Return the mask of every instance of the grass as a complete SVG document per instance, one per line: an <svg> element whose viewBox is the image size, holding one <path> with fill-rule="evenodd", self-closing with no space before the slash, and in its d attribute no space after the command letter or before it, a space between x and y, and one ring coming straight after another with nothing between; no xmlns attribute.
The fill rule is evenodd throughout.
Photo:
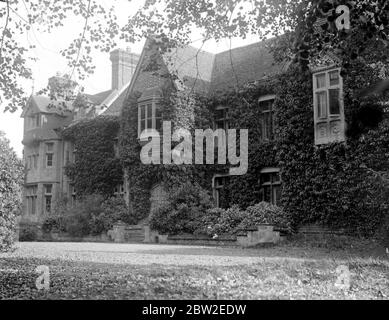
<svg viewBox="0 0 389 320"><path fill-rule="evenodd" d="M289 242L278 247L250 249L171 246L123 245L108 244L103 246L83 244L41 244L40 251L36 244L22 244L15 252L0 256L0 298L7 299L389 299L389 261L385 256L371 255L366 249L360 252L364 245L373 246L367 243L351 248L334 249L328 246L314 248L300 241ZM50 269L50 290L36 290L35 281L38 276L34 269L40 265L47 265ZM340 288L335 285L339 275L336 270L342 264L350 270L350 288ZM31 252L31 247L37 248L37 252ZM111 249L112 256L108 254L107 248Z"/></svg>

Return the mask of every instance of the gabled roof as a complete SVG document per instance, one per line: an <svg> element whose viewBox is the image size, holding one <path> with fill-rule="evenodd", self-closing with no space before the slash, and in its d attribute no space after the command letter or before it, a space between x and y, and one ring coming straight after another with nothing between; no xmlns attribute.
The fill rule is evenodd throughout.
<svg viewBox="0 0 389 320"><path fill-rule="evenodd" d="M91 94L86 94L86 96L90 101L92 103L96 105L99 105L103 103L107 98L107 97L111 95L114 90L108 90L96 94L90 95Z"/></svg>
<svg viewBox="0 0 389 320"><path fill-rule="evenodd" d="M189 46L175 48L169 52L165 53L163 57L169 71L177 76L185 86L190 87L194 86L197 92L207 92L211 83L213 66L215 57L214 54Z"/></svg>
<svg viewBox="0 0 389 320"><path fill-rule="evenodd" d="M56 114L65 116L71 112L72 108L72 104L70 101L58 100L52 100L48 97L44 96L31 96L27 104L22 113L21 117L24 117L28 111L32 108L32 113L43 113Z"/></svg>
<svg viewBox="0 0 389 320"><path fill-rule="evenodd" d="M129 84L123 86L120 90L116 90L104 100L101 104L102 111L101 114L106 115L119 115L121 111L122 106L125 100L126 94L128 90L130 83L127 83Z"/></svg>
<svg viewBox="0 0 389 320"><path fill-rule="evenodd" d="M212 94L219 91L230 90L236 87L252 82L265 79L285 70L287 66L285 63L275 63L273 56L269 48L272 39L237 48L216 54L214 54L189 46L180 47L163 54L161 58L170 73L177 76L181 83L187 88L193 89L196 93ZM128 89L129 93L134 87L138 76L141 71L141 66L146 57L146 51L151 49L152 39L148 39L144 47L134 75Z"/></svg>

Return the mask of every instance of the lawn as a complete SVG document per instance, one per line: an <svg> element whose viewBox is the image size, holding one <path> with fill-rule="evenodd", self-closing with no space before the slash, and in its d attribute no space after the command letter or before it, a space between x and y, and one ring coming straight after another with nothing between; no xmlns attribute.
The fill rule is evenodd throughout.
<svg viewBox="0 0 389 320"><path fill-rule="evenodd" d="M355 243L342 248L324 247L314 247L299 243L288 243L273 247L251 249L166 245L125 244L69 243L19 243L15 251L10 253L0 254L0 298L5 299L389 299L389 262L385 254L371 246ZM41 265L49 266L50 275L50 290L38 290L35 283L38 276L34 269ZM347 281L336 285L340 273L339 266L350 273L348 286Z"/></svg>

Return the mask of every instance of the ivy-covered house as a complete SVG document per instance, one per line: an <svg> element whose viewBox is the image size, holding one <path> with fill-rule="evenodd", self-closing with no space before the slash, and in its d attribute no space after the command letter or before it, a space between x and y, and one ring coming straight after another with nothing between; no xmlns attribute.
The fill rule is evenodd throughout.
<svg viewBox="0 0 389 320"><path fill-rule="evenodd" d="M370 234L376 231L388 209L388 200L383 193L382 178L389 168L389 127L383 99L379 97L358 98L358 91L383 77L386 66L374 64L362 65L356 62L345 75L339 67L335 58L320 59L311 65L310 71L304 71L292 64L276 62L269 48L270 40L216 54L212 54L189 46L165 50L157 40L149 39L146 43L129 86L121 114L121 125L119 137L119 154L124 167L126 197L131 213L140 221L149 216L151 210L165 203L171 190L183 181L193 180L212 192L217 206L226 207L236 204L244 208L262 201L279 205L289 212L295 226L307 223L318 223L337 228L344 228L363 234ZM248 172L242 176L229 176L228 165L164 164L142 164L139 159L143 144L139 139L142 132L149 129L161 130L163 121L173 121L173 128L202 129L232 128L249 130Z"/></svg>
<svg viewBox="0 0 389 320"><path fill-rule="evenodd" d="M77 83L66 78L58 75L49 79L49 86L50 91L48 95L32 95L24 108L21 116L24 120L23 153L25 168L25 174L23 204L23 213L20 219L20 228L23 229L41 225L46 218L53 214L55 205L64 198L72 204L76 197L76 190L73 177L69 174L68 169L75 161L78 152L76 147L78 139L84 137L86 132L78 132L78 138L65 134L65 128L76 127L79 123L103 117L107 130L110 135L109 145L114 158L114 139L117 135L119 122L118 117L120 107L124 100L126 90L139 58L139 56L127 50L116 49L110 55L112 63L112 86L110 90L91 95L91 94L80 95L75 100L75 91ZM117 182L116 193L123 193L123 187Z"/></svg>

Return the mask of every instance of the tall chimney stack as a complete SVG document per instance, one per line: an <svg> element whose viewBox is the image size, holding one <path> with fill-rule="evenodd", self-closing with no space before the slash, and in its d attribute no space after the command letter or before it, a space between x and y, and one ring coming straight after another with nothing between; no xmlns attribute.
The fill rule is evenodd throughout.
<svg viewBox="0 0 389 320"><path fill-rule="evenodd" d="M110 53L110 59L112 63L112 90L119 90L126 84L130 81L135 71L136 66L139 60L139 55L135 54L130 52L132 51L128 48L126 50L120 49L116 49Z"/></svg>

